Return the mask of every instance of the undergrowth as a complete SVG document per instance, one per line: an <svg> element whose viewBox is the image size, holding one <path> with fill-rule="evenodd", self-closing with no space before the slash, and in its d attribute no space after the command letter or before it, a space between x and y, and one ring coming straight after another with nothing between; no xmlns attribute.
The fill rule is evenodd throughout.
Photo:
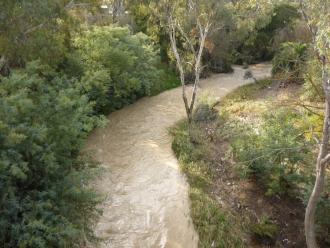
<svg viewBox="0 0 330 248"><path fill-rule="evenodd" d="M293 202L301 202L305 204L311 191L314 180L313 172L316 153L316 145L312 138L311 130L319 130L319 118L315 118L314 114L296 106L281 106L274 95L266 99L265 93L274 86L273 80L263 80L253 84L243 86L228 95L222 100L219 113L208 106L213 106L208 102L202 102L196 108L192 124L188 125L187 121L182 121L170 130L174 138L172 147L180 162L182 170L186 175L190 186L191 213L194 224L199 236L199 247L245 247L246 243L244 237L248 234L252 235L263 244L273 245L282 229L271 220L272 216L265 218L258 216L259 221L255 223L247 222L235 213L221 207L211 192L215 186L217 163L215 156L215 147L225 139L230 145L235 164L231 170L243 176L254 180L264 194L265 199L278 198L288 199ZM327 247L329 240L328 234L330 223L327 213L329 209L329 199L327 195L330 190L328 185L317 210L318 235L320 240L321 247Z"/></svg>
<svg viewBox="0 0 330 248"><path fill-rule="evenodd" d="M186 174L190 187L189 195L191 202L191 213L194 224L199 236L199 247L206 248L212 247L221 248L235 248L244 247L240 226L236 224L233 216L221 209L220 205L213 197L210 191L211 186L214 182L214 172L215 168L212 159L212 148L215 144L211 141L214 139L215 132L211 132L218 121L213 111L206 107L208 105L200 105L195 114L195 121L189 127L187 121L182 121L170 130L174 138L172 147L179 160L182 170Z"/></svg>
<svg viewBox="0 0 330 248"><path fill-rule="evenodd" d="M237 170L243 176L256 179L258 186L264 190L266 197L288 197L295 201L307 203L315 179L314 174L314 165L316 157L317 145L313 137L319 137L322 124L321 113L313 113L297 105L283 104L274 95L267 100L265 96L267 88L278 87L271 84L273 80L264 80L255 84L243 86L225 97L221 105L221 116L226 119L221 132L229 133L229 139L232 148ZM328 182L317 211L318 234L322 247L329 245L329 236L330 218L324 213L330 210L330 200L328 194L330 190ZM299 98L299 92L295 92L295 98Z"/></svg>

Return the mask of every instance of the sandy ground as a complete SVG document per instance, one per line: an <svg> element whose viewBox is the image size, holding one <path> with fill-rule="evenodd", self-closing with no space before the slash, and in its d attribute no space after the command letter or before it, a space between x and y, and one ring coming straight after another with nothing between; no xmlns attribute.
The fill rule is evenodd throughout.
<svg viewBox="0 0 330 248"><path fill-rule="evenodd" d="M105 169L103 174L96 183L97 189L106 196L106 200L102 205L103 213L95 230L97 236L104 240L103 247L125 248L136 247L146 248L153 247L184 248L195 248L198 244L198 236L194 229L190 215L188 193L188 186L185 178L181 173L176 159L171 149L171 139L168 133L168 128L184 117L185 113L181 96L181 87L165 92L153 97L144 98L133 104L111 114L108 118L109 122L106 127L93 132L88 141L87 149L91 151ZM234 89L252 81L243 79L245 70L235 65L233 74L217 74L201 81L199 91L206 90L216 97L222 97ZM271 66L266 63L249 67L257 79L270 77Z"/></svg>

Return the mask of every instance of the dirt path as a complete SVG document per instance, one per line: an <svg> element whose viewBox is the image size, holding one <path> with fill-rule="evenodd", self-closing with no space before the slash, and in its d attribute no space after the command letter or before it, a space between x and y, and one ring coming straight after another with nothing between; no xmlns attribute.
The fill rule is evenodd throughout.
<svg viewBox="0 0 330 248"><path fill-rule="evenodd" d="M181 95L181 89L177 88L153 97L141 99L136 103L114 113L109 116L109 122L106 128L97 130L90 136L87 146L106 170L97 183L97 188L108 197L103 206L103 214L96 228L97 235L105 240L103 247L125 248L136 247L147 248L151 247L186 248L197 248L198 236L193 227L189 212L188 186L184 177L179 171L178 163L171 150L171 140L166 129L185 116ZM201 90L207 90L219 98L239 86L251 82L243 79L244 71L241 67L234 67L235 72L231 74L217 74L201 82ZM270 65L259 64L250 68L257 79L270 76Z"/></svg>

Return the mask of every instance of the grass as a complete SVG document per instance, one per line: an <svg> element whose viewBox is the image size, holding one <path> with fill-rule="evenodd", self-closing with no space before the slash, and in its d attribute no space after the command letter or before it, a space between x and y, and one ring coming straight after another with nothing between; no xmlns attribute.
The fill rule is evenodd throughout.
<svg viewBox="0 0 330 248"><path fill-rule="evenodd" d="M203 95L202 100L196 108L194 116L194 122L189 125L186 120L179 122L170 131L174 139L172 144L172 148L179 160L182 171L185 173L190 186L189 194L191 202L191 214L196 230L199 235L199 248L208 248L212 247L219 248L237 248L246 247L244 239L246 235L246 223L241 223L240 220L227 210L223 209L212 194L211 190L215 183L215 176L217 173L215 170L214 151L216 145L214 141L218 139L217 135L222 135L218 128L222 121L217 112L208 108L213 101ZM239 88L225 97L221 104L229 108L236 102L235 108L247 107L251 108L252 104L247 104L247 100L255 98L257 92L270 86L272 82L271 80L262 80L257 83L244 86ZM239 105L240 102L244 102L244 106ZM231 108L230 112L237 112Z"/></svg>
<svg viewBox="0 0 330 248"><path fill-rule="evenodd" d="M234 218L227 212L222 210L220 204L214 199L210 190L214 182L214 168L212 158L212 148L213 144L208 131L210 120L206 123L195 123L188 127L187 121L182 121L170 130L174 138L172 147L176 155L179 159L182 170L186 175L190 186L189 194L191 202L191 213L194 224L199 236L199 247L204 248L208 248L212 247L219 248L237 248L244 247L244 243L242 239L243 235ZM213 120L212 123L215 124L217 120Z"/></svg>
<svg viewBox="0 0 330 248"><path fill-rule="evenodd" d="M258 223L252 225L251 227L251 231L255 237L256 238L263 241L266 241L266 243L270 244L274 242L278 234L279 230L278 226L270 219L266 216L265 216L261 218Z"/></svg>
<svg viewBox="0 0 330 248"><path fill-rule="evenodd" d="M268 88L274 82L270 79L266 79L258 81L255 83L242 86L230 93L223 99L222 103L225 104L230 104L235 102L239 102L245 100L252 100L259 94L260 90L262 90Z"/></svg>
<svg viewBox="0 0 330 248"><path fill-rule="evenodd" d="M232 146L232 142L243 137L243 133L247 125L257 128L263 120L265 112L271 109L277 113L280 109L274 105L274 99L266 99L263 93L268 93L267 89L271 86L273 80L263 80L253 84L247 85L239 88L225 97L221 102L220 113L205 107L212 102L207 99L197 105L193 123L188 126L185 120L178 123L170 131L173 137L172 147L180 163L181 169L185 174L190 185L191 214L195 228L199 235L199 247L204 248L214 247L219 248L232 248L251 247L246 237L255 238L262 244L275 244L280 238L280 230L287 230L282 224L288 220L280 214L273 214L270 207L266 210L262 209L262 212L266 211L269 217L264 219L259 216L249 216L247 212L237 212L229 206L218 201L219 196L223 197L223 188L218 188L217 179L224 176L217 171L218 162L216 154L219 150L218 146L225 140ZM231 164L230 170L235 172L237 165ZM295 234L298 229L292 228L288 232ZM258 196L268 198L260 192L260 196L256 195L256 201ZM279 225L271 219L279 220ZM216 189L221 191L217 197Z"/></svg>

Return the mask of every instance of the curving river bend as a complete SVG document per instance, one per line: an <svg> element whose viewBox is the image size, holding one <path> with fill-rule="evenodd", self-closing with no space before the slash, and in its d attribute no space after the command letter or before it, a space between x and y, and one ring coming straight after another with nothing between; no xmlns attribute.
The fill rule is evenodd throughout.
<svg viewBox="0 0 330 248"><path fill-rule="evenodd" d="M103 214L95 230L96 234L105 241L102 247L107 248L156 248L160 247L175 248L195 248L198 244L198 236L194 229L189 210L188 187L186 180L179 170L178 163L171 150L171 139L168 133L168 128L184 117L185 113L181 96L181 87L161 93L153 97L146 97L131 105L111 114L107 126L92 133L87 142L87 149L92 151L95 157L106 170L96 183L97 189L107 196L106 201L102 204ZM200 82L201 91L206 90L220 98L237 87L252 82L243 78L245 70L235 65L233 74L217 74ZM270 77L271 66L267 64L261 64L249 67L257 79Z"/></svg>

